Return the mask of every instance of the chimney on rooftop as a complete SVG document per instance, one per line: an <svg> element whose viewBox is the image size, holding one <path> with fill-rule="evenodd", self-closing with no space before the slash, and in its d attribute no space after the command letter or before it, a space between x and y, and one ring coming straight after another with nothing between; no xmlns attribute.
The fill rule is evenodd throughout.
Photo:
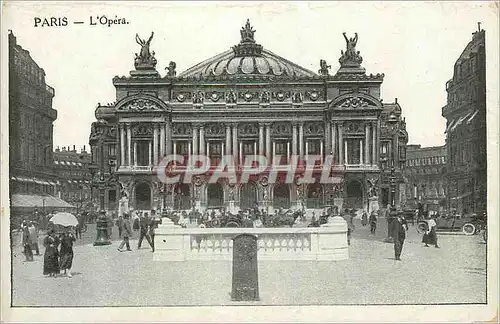
<svg viewBox="0 0 500 324"><path fill-rule="evenodd" d="M395 98L395 102L397 105L398 101L398 98Z"/></svg>

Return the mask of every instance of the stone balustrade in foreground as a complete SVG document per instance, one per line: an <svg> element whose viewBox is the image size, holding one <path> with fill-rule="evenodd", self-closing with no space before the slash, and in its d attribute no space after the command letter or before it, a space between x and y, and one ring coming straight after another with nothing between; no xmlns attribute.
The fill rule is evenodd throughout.
<svg viewBox="0 0 500 324"><path fill-rule="evenodd" d="M162 223L155 231L155 252L153 256L153 261L221 260L232 260L232 252L233 238L240 234L249 234L256 235L258 239L258 260L304 260L327 261L344 260L348 259L347 228L346 221L340 217L331 217L328 223L320 227L302 228L183 228L177 225L167 218L162 218Z"/></svg>

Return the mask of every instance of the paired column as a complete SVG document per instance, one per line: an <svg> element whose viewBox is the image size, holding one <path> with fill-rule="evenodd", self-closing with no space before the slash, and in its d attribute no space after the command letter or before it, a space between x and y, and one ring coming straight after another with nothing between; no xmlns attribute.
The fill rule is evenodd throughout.
<svg viewBox="0 0 500 324"><path fill-rule="evenodd" d="M192 132L192 153L193 155L197 155L198 153L198 127L197 125L193 125Z"/></svg>
<svg viewBox="0 0 500 324"><path fill-rule="evenodd" d="M364 163L363 161L360 163L366 164L370 164L369 149L370 141L369 143L370 126L368 122L365 126L365 159Z"/></svg>
<svg viewBox="0 0 500 324"><path fill-rule="evenodd" d="M293 156L297 155L297 125L298 124L294 123L292 125L292 154Z"/></svg>
<svg viewBox="0 0 500 324"><path fill-rule="evenodd" d="M132 155L131 148L132 150L131 137L131 127L130 123L127 123L126 126L127 140L128 158L127 165L130 166L132 165Z"/></svg>
<svg viewBox="0 0 500 324"><path fill-rule="evenodd" d="M231 127L228 123L226 126L226 137L225 148L226 152L224 152L224 154L229 155L231 154Z"/></svg>
<svg viewBox="0 0 500 324"><path fill-rule="evenodd" d="M162 124L160 124L160 160L161 158L162 160L166 153L165 152L165 147L166 133L165 126Z"/></svg>
<svg viewBox="0 0 500 324"><path fill-rule="evenodd" d="M336 148L337 148L336 142L337 138L336 139L337 127L336 122L332 122L331 127L331 153L332 151L334 161L339 161L339 160Z"/></svg>
<svg viewBox="0 0 500 324"><path fill-rule="evenodd" d="M152 162L156 165L158 162L158 145L159 125L157 124L153 124L153 144L152 142L153 148L153 158ZM150 141L149 148L149 157L150 155L149 165L151 165L151 143Z"/></svg>
<svg viewBox="0 0 500 324"><path fill-rule="evenodd" d="M260 123L259 124L259 155L263 155L265 151L264 150L264 124Z"/></svg>
<svg viewBox="0 0 500 324"><path fill-rule="evenodd" d="M377 165L377 155L378 149L377 151L376 132L376 123L372 123L372 157L372 163L373 165Z"/></svg>
<svg viewBox="0 0 500 324"><path fill-rule="evenodd" d="M201 155L205 155L206 151L205 150L206 145L205 140L204 133L204 129L203 125L200 125L199 129L200 133L200 139L199 154Z"/></svg>
<svg viewBox="0 0 500 324"><path fill-rule="evenodd" d="M302 158L304 155L304 144L303 123L299 123L299 156Z"/></svg>
<svg viewBox="0 0 500 324"><path fill-rule="evenodd" d="M171 127L172 126L170 122L168 120L165 124L166 142L166 154L172 154L172 145L173 143Z"/></svg>
<svg viewBox="0 0 500 324"><path fill-rule="evenodd" d="M330 153L331 149L331 139L330 141L331 135L331 128L330 123L331 122L327 121L325 123L324 135L325 134L324 140L325 146L326 155L328 155Z"/></svg>
<svg viewBox="0 0 500 324"><path fill-rule="evenodd" d="M236 123L232 125L232 153L235 160L239 159L238 158L238 149L237 130L237 125Z"/></svg>
<svg viewBox="0 0 500 324"><path fill-rule="evenodd" d="M120 163L122 166L126 164L125 157L125 128L124 130L125 125L121 124L119 124L120 126Z"/></svg>
<svg viewBox="0 0 500 324"><path fill-rule="evenodd" d="M273 146L273 150L271 150L271 126L270 122L265 124L266 128L266 154L268 159L270 159L274 153L275 151Z"/></svg>
<svg viewBox="0 0 500 324"><path fill-rule="evenodd" d="M344 152L343 130L343 126L342 124L338 124L339 140L338 139L339 153L339 164L342 165L344 164Z"/></svg>

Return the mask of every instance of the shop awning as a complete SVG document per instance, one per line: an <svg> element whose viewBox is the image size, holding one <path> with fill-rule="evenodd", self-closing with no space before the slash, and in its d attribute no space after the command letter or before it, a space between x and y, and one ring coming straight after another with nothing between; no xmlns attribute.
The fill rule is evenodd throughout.
<svg viewBox="0 0 500 324"><path fill-rule="evenodd" d="M457 126L461 124L469 117L474 113L472 112L470 112L465 115L459 118L451 128L450 131L454 131Z"/></svg>
<svg viewBox="0 0 500 324"><path fill-rule="evenodd" d="M17 194L13 194L11 200L11 207L36 207L59 208L77 208L61 199L49 195L43 196L39 195Z"/></svg>

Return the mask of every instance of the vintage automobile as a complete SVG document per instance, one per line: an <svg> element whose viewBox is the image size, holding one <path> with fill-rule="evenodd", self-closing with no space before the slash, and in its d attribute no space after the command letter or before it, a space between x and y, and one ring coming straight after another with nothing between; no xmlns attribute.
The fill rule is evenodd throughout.
<svg viewBox="0 0 500 324"><path fill-rule="evenodd" d="M480 232L484 232L486 225L486 216L484 215L480 216L476 214L465 215L467 216L455 215L450 215L436 218L437 231L462 231L466 235L470 235L479 234ZM418 222L417 229L418 233L422 233L428 230L427 219Z"/></svg>

